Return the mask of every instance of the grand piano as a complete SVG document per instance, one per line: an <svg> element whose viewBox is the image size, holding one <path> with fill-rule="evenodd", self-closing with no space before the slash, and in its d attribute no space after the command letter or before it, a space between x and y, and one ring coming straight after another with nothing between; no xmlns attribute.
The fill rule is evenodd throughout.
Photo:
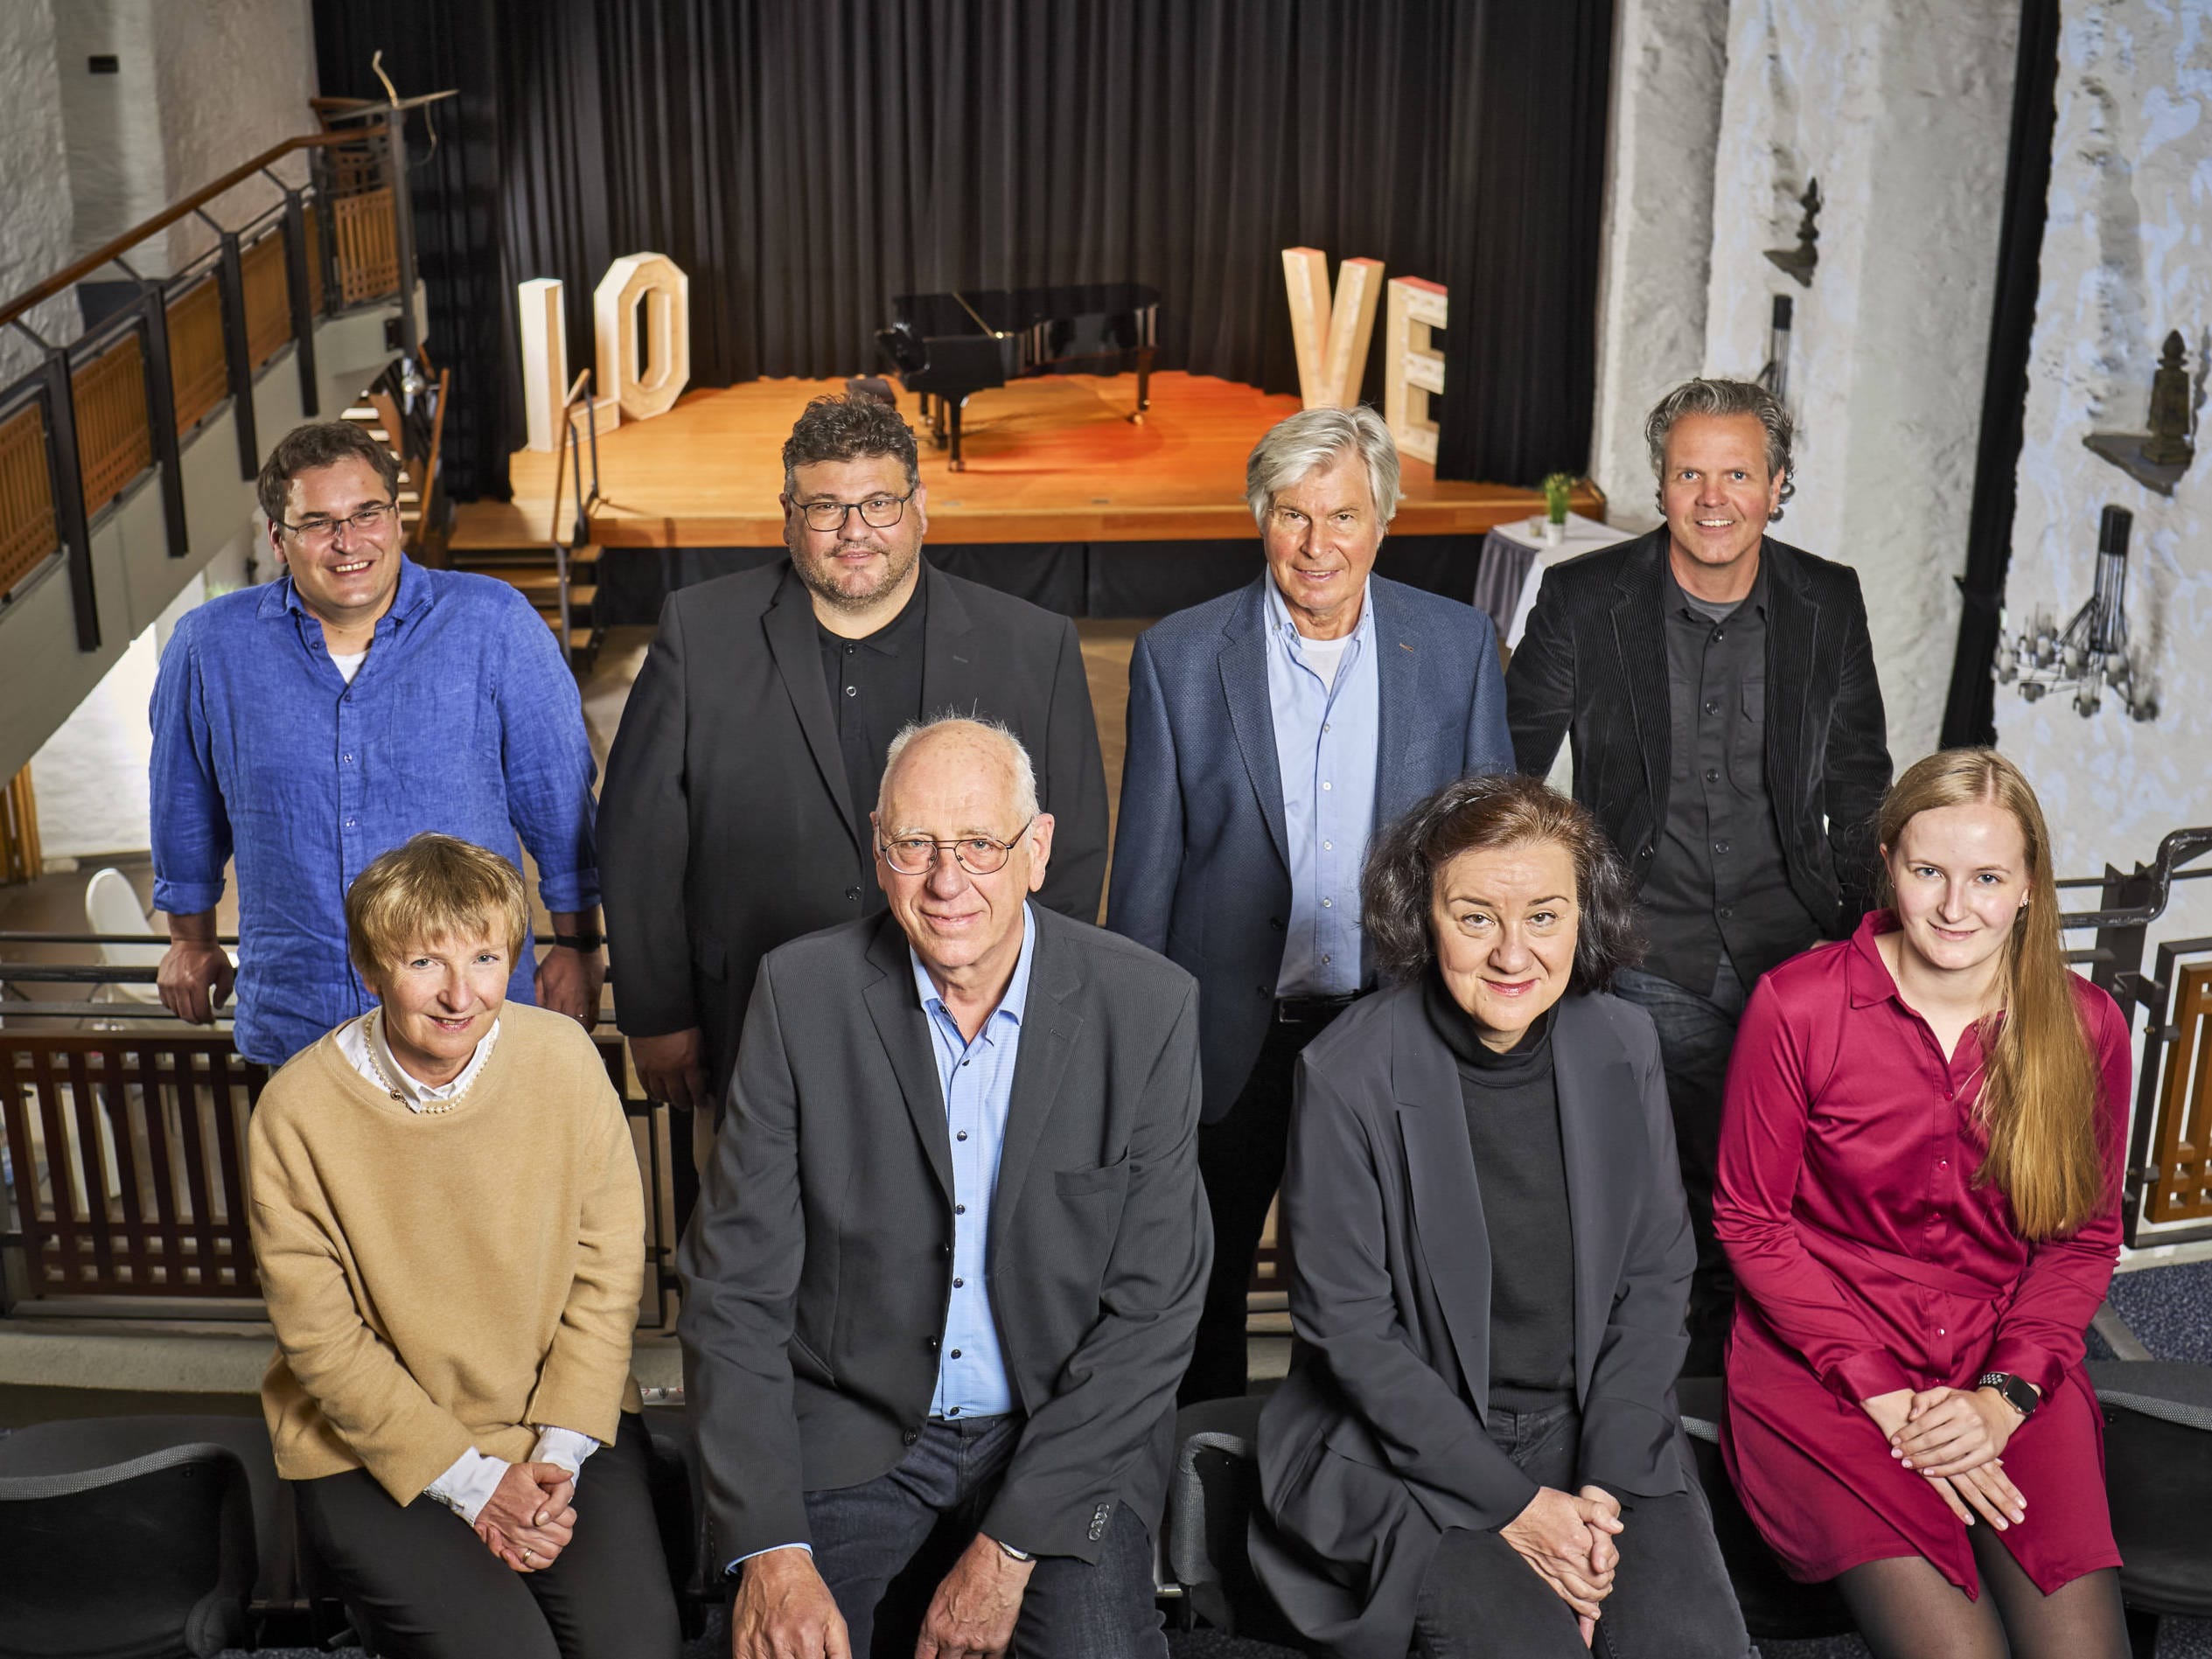
<svg viewBox="0 0 2212 1659"><path fill-rule="evenodd" d="M1158 290L1137 283L1113 283L902 295L892 298L892 325L877 333L877 344L907 391L918 394L935 443L949 448L952 470L961 471L961 411L968 395L1021 378L1053 373L1119 373L1134 368L1138 377L1135 421L1148 408L1148 381L1155 349Z"/></svg>

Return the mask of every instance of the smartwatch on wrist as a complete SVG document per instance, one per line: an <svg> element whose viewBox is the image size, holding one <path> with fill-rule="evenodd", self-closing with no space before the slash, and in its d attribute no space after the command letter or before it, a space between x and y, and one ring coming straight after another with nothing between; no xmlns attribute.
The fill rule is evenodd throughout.
<svg viewBox="0 0 2212 1659"><path fill-rule="evenodd" d="M2015 1375L1999 1371L1984 1373L1978 1380L1977 1388L1993 1390L2024 1419L2032 1415L2041 1403L2040 1397L2032 1386Z"/></svg>

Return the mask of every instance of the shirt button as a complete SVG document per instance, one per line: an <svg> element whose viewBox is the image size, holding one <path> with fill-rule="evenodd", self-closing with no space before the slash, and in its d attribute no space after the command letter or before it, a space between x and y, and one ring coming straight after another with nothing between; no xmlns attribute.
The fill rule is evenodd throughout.
<svg viewBox="0 0 2212 1659"><path fill-rule="evenodd" d="M846 654L849 656L855 654L856 651L856 646L849 643L844 647Z"/></svg>
<svg viewBox="0 0 2212 1659"><path fill-rule="evenodd" d="M1708 714L1716 714L1720 712L1720 705L1717 700L1707 700L1704 705L1704 712Z"/></svg>
<svg viewBox="0 0 2212 1659"><path fill-rule="evenodd" d="M351 818L347 818L345 821L345 827L353 827L357 826L357 819Z"/></svg>
<svg viewBox="0 0 2212 1659"><path fill-rule="evenodd" d="M1936 1333L1939 1336L1947 1335L1947 1330L1945 1328L1938 1327Z"/></svg>
<svg viewBox="0 0 2212 1659"><path fill-rule="evenodd" d="M964 1288L964 1279L957 1277L952 1281L953 1288ZM957 1350L954 1356L958 1356Z"/></svg>
<svg viewBox="0 0 2212 1659"><path fill-rule="evenodd" d="M949 1357L955 1359L962 1358L962 1351L957 1349L949 1351Z"/></svg>
<svg viewBox="0 0 2212 1659"><path fill-rule="evenodd" d="M954 1207L956 1215L964 1215L966 1211L964 1204L956 1203Z"/></svg>
<svg viewBox="0 0 2212 1659"><path fill-rule="evenodd" d="M845 694L849 698L857 695L857 687L848 686L845 689Z"/></svg>
<svg viewBox="0 0 2212 1659"><path fill-rule="evenodd" d="M1329 733L1331 729L1331 726L1329 722L1325 722L1322 728L1322 731L1324 735Z"/></svg>
<svg viewBox="0 0 2212 1659"><path fill-rule="evenodd" d="M960 1060L960 1064L963 1068L966 1067L971 1063L972 1056L965 1056Z"/></svg>
<svg viewBox="0 0 2212 1659"><path fill-rule="evenodd" d="M966 1141L969 1137L967 1132L963 1131L956 1133L956 1140L962 1142Z"/></svg>
<svg viewBox="0 0 2212 1659"><path fill-rule="evenodd" d="M1938 1169L1947 1169L1948 1166L1948 1160L1938 1160Z"/></svg>
<svg viewBox="0 0 2212 1659"><path fill-rule="evenodd" d="M1731 851L1731 843L1727 840L1722 840L1713 842L1713 848L1716 853L1725 854Z"/></svg>
<svg viewBox="0 0 2212 1659"><path fill-rule="evenodd" d="M1322 908L1333 908L1333 900L1324 897L1322 901Z"/></svg>
<svg viewBox="0 0 2212 1659"><path fill-rule="evenodd" d="M1725 921L1733 918L1733 910L1732 907L1720 907L1717 912L1719 918Z"/></svg>
<svg viewBox="0 0 2212 1659"><path fill-rule="evenodd" d="M1718 769L1709 767L1703 774L1705 781L1709 784L1714 784L1720 781L1720 774Z"/></svg>
<svg viewBox="0 0 2212 1659"><path fill-rule="evenodd" d="M1329 955L1324 955L1320 958L1322 965L1326 965L1331 962L1332 958Z"/></svg>
<svg viewBox="0 0 2212 1659"><path fill-rule="evenodd" d="M351 763L354 757L349 753L342 755L342 759L345 763Z"/></svg>
<svg viewBox="0 0 2212 1659"><path fill-rule="evenodd" d="M948 1407L946 1414L947 1418L957 1418L959 1414L959 1408L956 1406Z"/></svg>
<svg viewBox="0 0 2212 1659"><path fill-rule="evenodd" d="M1322 845L1324 850L1333 850L1333 840L1324 840Z"/></svg>
<svg viewBox="0 0 2212 1659"><path fill-rule="evenodd" d="M1321 784L1321 788L1324 792L1330 791L1333 788L1333 784L1329 782L1325 781Z"/></svg>
<svg viewBox="0 0 2212 1659"><path fill-rule="evenodd" d="M1725 640L1726 636L1723 629L1716 628L1712 637L1713 643L1720 643Z"/></svg>

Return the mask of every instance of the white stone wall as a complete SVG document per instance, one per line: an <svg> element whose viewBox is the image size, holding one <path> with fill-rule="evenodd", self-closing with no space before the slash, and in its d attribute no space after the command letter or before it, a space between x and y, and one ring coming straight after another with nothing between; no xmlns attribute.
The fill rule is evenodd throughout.
<svg viewBox="0 0 2212 1659"><path fill-rule="evenodd" d="M56 69L54 19L50 0L10 0L0 7L0 296L11 296L33 286L68 263L72 251L72 206L66 174L60 94ZM28 319L42 336L54 344L65 344L79 332L75 301L66 296L38 307ZM15 329L0 333L0 382L11 380L36 364L39 354Z"/></svg>
<svg viewBox="0 0 2212 1659"><path fill-rule="evenodd" d="M168 200L166 164L161 129L150 0L66 0L55 12L56 66L66 143L68 185L73 206L75 254L87 254L158 213ZM148 275L167 275L165 246L130 256L133 268ZM117 59L116 73L92 73L87 59L101 53Z"/></svg>
<svg viewBox="0 0 2212 1659"><path fill-rule="evenodd" d="M2008 627L2017 628L2041 605L2064 620L2090 594L2100 509L2116 504L2134 512L2127 604L2136 646L2158 682L2162 709L2156 721L2137 726L2113 707L2086 721L2059 700L2027 706L2013 689L1998 688L1994 712L2001 747L2028 771L2049 815L2062 875L2150 859L2166 831L2212 823L2212 432L2202 421L2212 346L2212 0L2069 0L2064 11L2056 100L2057 128L2040 278L2006 605ZM2159 345L2174 328L2187 340L2200 422L2198 458L2170 498L2153 492L2083 447L2092 430L2142 431ZM2212 934L2212 893L2206 883L2181 883L2160 935L2174 938Z"/></svg>
<svg viewBox="0 0 2212 1659"><path fill-rule="evenodd" d="M1598 383L1590 475L1608 498L1608 518L1615 525L1643 530L1660 522L1642 428L1646 412L1674 385L1699 373L1706 355L1706 304L1711 267L1715 165L1720 131L1720 88L1726 59L1728 0L1621 0L1616 13L1598 333Z"/></svg>
<svg viewBox="0 0 2212 1659"><path fill-rule="evenodd" d="M1771 295L1796 299L1788 399L1798 421L1797 494L1776 533L1783 540L1860 568L1889 719L1890 749L1901 765L1936 745L1955 646L1959 606L1953 579L1964 568L2006 171L2017 18L2010 0L1735 0L1731 15L1714 201L1705 369L1711 373L1750 377L1766 359ZM1765 259L1763 250L1795 245L1802 193L1811 178L1820 181L1819 262L1810 289L1802 289Z"/></svg>

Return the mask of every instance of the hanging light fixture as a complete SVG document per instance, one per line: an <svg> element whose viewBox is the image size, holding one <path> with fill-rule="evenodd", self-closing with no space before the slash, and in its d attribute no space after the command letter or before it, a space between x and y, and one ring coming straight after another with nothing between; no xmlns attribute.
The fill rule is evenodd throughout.
<svg viewBox="0 0 2212 1659"><path fill-rule="evenodd" d="M2157 717L2158 708L2151 687L2136 671L2129 652L2125 599L2126 554L2132 515L2124 508L2107 505L2101 517L2095 586L2091 596L2062 631L2049 613L2040 609L2031 626L2008 643L2000 642L1994 664L1999 684L2017 684L2023 701L2034 703L2050 692L2071 692L2077 714L2087 719L2097 712L2108 687L2132 719L2144 722Z"/></svg>

